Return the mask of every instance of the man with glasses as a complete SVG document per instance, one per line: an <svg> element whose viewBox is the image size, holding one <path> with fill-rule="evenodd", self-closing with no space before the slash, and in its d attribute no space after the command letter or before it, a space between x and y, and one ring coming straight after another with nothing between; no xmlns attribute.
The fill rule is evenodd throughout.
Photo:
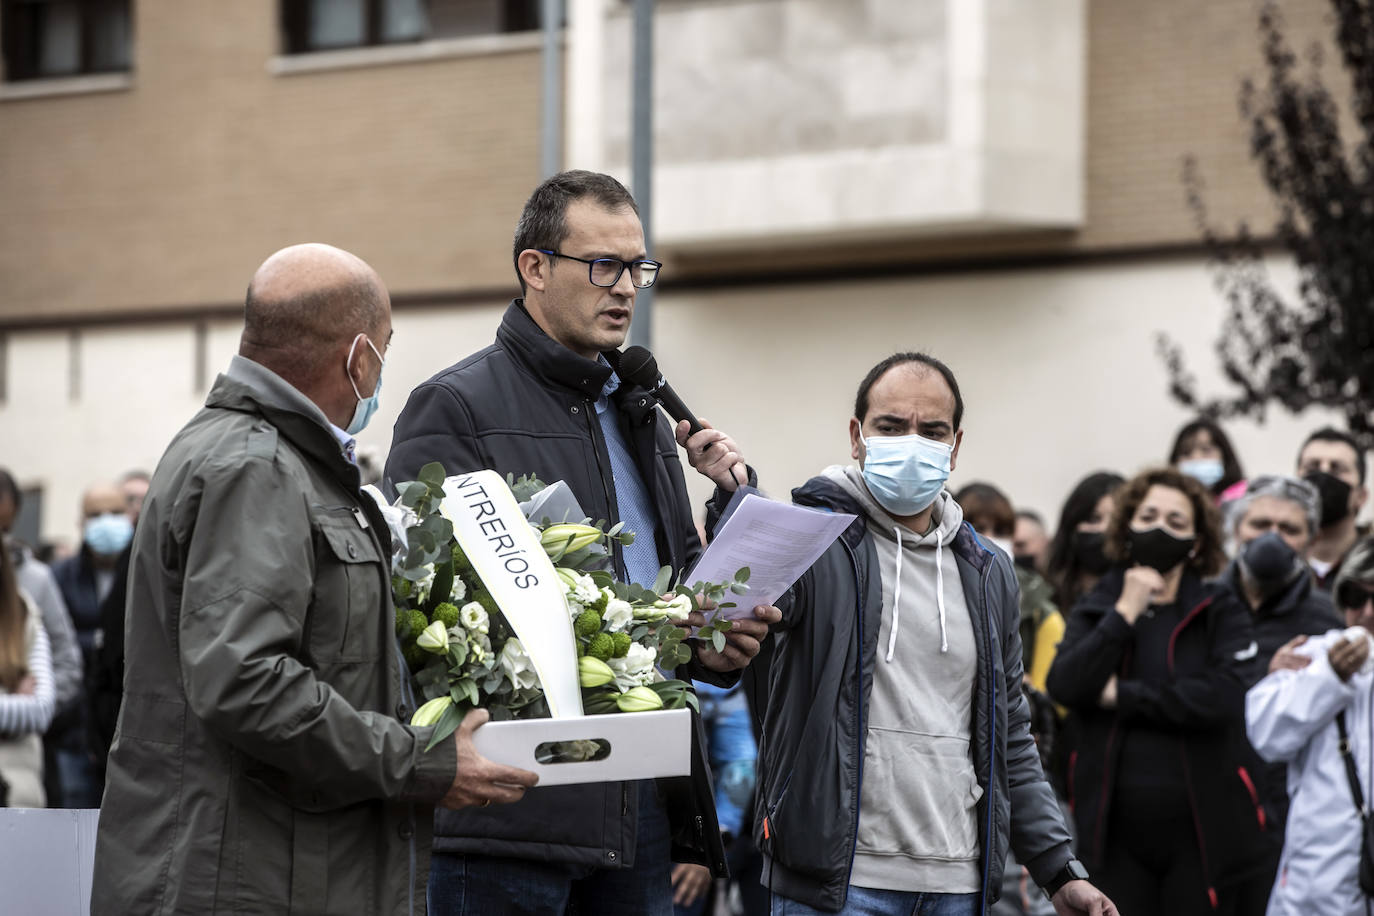
<svg viewBox="0 0 1374 916"><path fill-rule="evenodd" d="M634 543L616 551L616 572L622 579L650 586L663 564L681 574L701 552L676 446L685 448L691 466L717 484L707 514L719 513L740 479L754 480L731 437L708 426L688 438L686 420L673 430L648 392L616 377L615 368L633 316L637 291L655 284L660 264L649 258L635 201L620 183L607 175L573 170L546 179L529 197L516 228L512 255L523 295L508 307L493 343L416 388L397 422L385 476L389 487L416 478L422 465L438 460L449 474L484 468L567 483L589 517L622 523L637 534ZM722 868L723 856L709 789L684 779L537 788L520 803L497 810L436 816L429 904L435 914L582 912L642 916L671 913L670 863L688 861ZM756 620L738 622L723 653L698 645L684 674L727 685L759 650L759 641L781 613L772 607L755 609Z"/></svg>

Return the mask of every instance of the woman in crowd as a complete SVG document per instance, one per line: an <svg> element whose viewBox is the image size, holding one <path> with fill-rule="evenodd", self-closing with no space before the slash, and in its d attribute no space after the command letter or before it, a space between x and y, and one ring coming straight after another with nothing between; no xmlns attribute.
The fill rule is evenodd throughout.
<svg viewBox="0 0 1374 916"><path fill-rule="evenodd" d="M0 795L4 796L0 803L9 807L44 807L42 735L52 718L55 699L48 640L35 609L19 589L8 551L0 549Z"/></svg>
<svg viewBox="0 0 1374 916"><path fill-rule="evenodd" d="M1126 913L1183 915L1228 911L1234 887L1262 866L1266 849L1259 801L1246 766L1242 703L1256 652L1248 613L1227 590L1204 581L1224 564L1218 518L1209 493L1194 479L1168 468L1143 472L1119 490L1106 537L1106 553L1116 566L1074 609L1049 678L1050 696L1068 708L1080 727L1068 781L1078 831L1079 853L1099 887Z"/></svg>
<svg viewBox="0 0 1374 916"><path fill-rule="evenodd" d="M1335 583L1335 602L1354 633L1335 629L1292 650L1308 662L1304 668L1277 670L1252 688L1245 699L1249 740L1265 759L1287 763L1290 809L1279 869L1268 904L1268 916L1294 916L1310 913L1326 916L1363 916L1369 912L1369 897L1361 891L1358 879L1362 839L1361 819L1349 768L1353 766L1360 799L1367 804L1374 794L1370 765L1374 727L1371 699L1374 694L1374 674L1369 669L1370 631L1374 629L1374 539L1365 538L1353 547Z"/></svg>
<svg viewBox="0 0 1374 916"><path fill-rule="evenodd" d="M1185 425L1177 434L1170 452L1168 463L1181 472L1199 481L1219 501L1232 495L1226 493L1243 480L1244 475L1231 442L1217 423L1209 418L1199 418Z"/></svg>
<svg viewBox="0 0 1374 916"><path fill-rule="evenodd" d="M1109 472L1097 472L1081 480L1073 489L1063 507L1050 551L1048 577L1055 590L1055 602L1059 608L1071 609L1082 595L1089 592L1110 566L1104 551L1104 536L1114 505L1112 493L1124 482L1120 475Z"/></svg>

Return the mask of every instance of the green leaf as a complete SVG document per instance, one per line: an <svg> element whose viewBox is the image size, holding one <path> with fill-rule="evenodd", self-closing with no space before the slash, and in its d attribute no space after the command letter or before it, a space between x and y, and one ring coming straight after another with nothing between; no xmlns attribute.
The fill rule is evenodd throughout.
<svg viewBox="0 0 1374 916"><path fill-rule="evenodd" d="M407 507L414 509L422 499L428 495L428 486L421 481L413 481L402 485L400 492L402 504Z"/></svg>
<svg viewBox="0 0 1374 916"><path fill-rule="evenodd" d="M725 634L719 630L713 630L711 634L711 642L717 653L723 653L726 645L726 641Z"/></svg>
<svg viewBox="0 0 1374 916"><path fill-rule="evenodd" d="M730 591L738 595L745 595L749 590L749 586L744 583L736 582L730 586Z"/></svg>
<svg viewBox="0 0 1374 916"><path fill-rule="evenodd" d="M436 723L430 740L426 748L427 752L455 732L461 723L462 718L470 707L460 709L460 704L455 704L447 706Z"/></svg>
<svg viewBox="0 0 1374 916"><path fill-rule="evenodd" d="M667 592L671 583L672 577L672 570L671 566L664 565L659 571L653 587L653 591L657 596Z"/></svg>
<svg viewBox="0 0 1374 916"><path fill-rule="evenodd" d="M429 462L420 469L418 476L418 480L432 487L442 487L444 481L447 475L442 464L438 462Z"/></svg>
<svg viewBox="0 0 1374 916"><path fill-rule="evenodd" d="M747 582L750 576L750 571L749 567L743 567L735 573L735 581L740 582Z"/></svg>

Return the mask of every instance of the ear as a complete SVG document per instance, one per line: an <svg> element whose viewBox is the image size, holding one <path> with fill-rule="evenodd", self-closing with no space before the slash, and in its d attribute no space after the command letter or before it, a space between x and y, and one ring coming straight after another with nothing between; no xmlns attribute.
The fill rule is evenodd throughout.
<svg viewBox="0 0 1374 916"><path fill-rule="evenodd" d="M865 452L860 421L856 418L851 418L849 422L849 434L851 442L851 456L862 465Z"/></svg>
<svg viewBox="0 0 1374 916"><path fill-rule="evenodd" d="M517 268L527 288L543 292L547 284L547 276L551 263L548 257L533 249L524 249L517 258Z"/></svg>
<svg viewBox="0 0 1374 916"><path fill-rule="evenodd" d="M1361 485L1353 490L1354 498L1353 514L1357 515L1368 500L1369 490L1367 486Z"/></svg>
<svg viewBox="0 0 1374 916"><path fill-rule="evenodd" d="M963 432L961 428L955 435L955 439L951 453L950 460L950 466L951 474L956 468L959 451L962 441Z"/></svg>
<svg viewBox="0 0 1374 916"><path fill-rule="evenodd" d="M365 352L371 357L371 351L367 344L367 334L360 333L345 344L342 349L342 358L347 374L361 392L365 384L364 359L360 353Z"/></svg>

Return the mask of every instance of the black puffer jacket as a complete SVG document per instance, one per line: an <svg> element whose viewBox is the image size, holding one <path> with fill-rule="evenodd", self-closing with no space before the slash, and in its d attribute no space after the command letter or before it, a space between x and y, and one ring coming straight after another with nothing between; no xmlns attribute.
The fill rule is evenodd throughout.
<svg viewBox="0 0 1374 916"><path fill-rule="evenodd" d="M1123 585L1124 572L1115 569L1074 607L1048 679L1049 692L1057 702L1069 708L1080 729L1069 767L1069 795L1078 829L1078 853L1090 870L1103 862L1123 732L1137 722L1176 733L1209 892L1215 902L1217 890L1260 868L1276 840L1261 807L1254 775L1260 763L1244 736L1244 693L1258 669L1258 652L1249 615L1229 591L1185 572L1178 593L1178 605L1187 610L1170 637L1167 664L1173 677L1163 686L1120 678L1117 709L1103 709L1098 702L1107 680L1128 670L1134 642L1132 627L1114 609Z"/></svg>
<svg viewBox="0 0 1374 916"><path fill-rule="evenodd" d="M1316 587L1313 576L1305 573L1279 593L1267 599L1253 612L1252 619L1255 639L1258 645L1257 666L1251 677L1260 678L1266 673L1269 662L1280 647L1297 635L1319 635L1344 626L1328 592ZM1260 762L1261 768L1256 779L1257 787L1263 801L1270 828L1276 836L1283 837L1289 803L1285 764ZM1234 560L1216 581L1242 603L1246 602L1242 589L1238 565Z"/></svg>
<svg viewBox="0 0 1374 916"><path fill-rule="evenodd" d="M397 421L385 475L388 488L416 477L424 464L438 460L449 474L482 469L567 482L586 514L595 519L619 520L610 460L594 405L612 370L578 355L550 338L517 300L509 306L493 343L415 388ZM485 809L436 812L434 851L471 853L615 868L633 866L639 796L630 782L536 788L515 804ZM633 455L658 512L657 544L660 561L680 572L694 563L701 551L671 424L660 418L656 400L641 388L622 383L614 396ZM660 780L672 827L675 861L704 863L723 875L725 868L707 766L698 758L691 778ZM684 673L725 686L733 682L692 663ZM728 499L717 490L708 508L708 527ZM617 567L624 569L617 547Z"/></svg>
<svg viewBox="0 0 1374 916"><path fill-rule="evenodd" d="M765 857L763 881L775 892L825 911L840 911L846 899L858 825L868 710L882 613L882 591L876 551L861 507L841 487L822 475L793 492L794 503L856 514L858 518L779 603L785 617L771 641L772 664L767 688L753 696L763 722L754 836ZM983 795L977 806L983 874L982 906L985 911L996 898L1009 845L1042 885L1071 859L1070 840L1030 735L1028 705L1021 691L1022 668L1017 587L1011 561L982 544L966 522L948 548L955 556L978 650L972 715L972 761ZM750 672L758 686L757 658Z"/></svg>

